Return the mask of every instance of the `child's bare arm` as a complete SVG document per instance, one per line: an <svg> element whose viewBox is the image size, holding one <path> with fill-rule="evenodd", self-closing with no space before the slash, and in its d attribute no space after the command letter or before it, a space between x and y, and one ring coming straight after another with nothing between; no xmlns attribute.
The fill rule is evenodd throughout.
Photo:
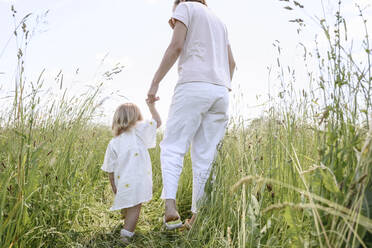
<svg viewBox="0 0 372 248"><path fill-rule="evenodd" d="M149 110L151 113L152 117L157 123L157 128L159 128L160 127L162 123L161 122L161 118L157 110L156 111L155 102L153 103L151 103L149 99L147 99L146 102L149 108Z"/></svg>
<svg viewBox="0 0 372 248"><path fill-rule="evenodd" d="M114 195L115 194L117 193L117 190L114 179L114 173L109 173L109 178Z"/></svg>
<svg viewBox="0 0 372 248"><path fill-rule="evenodd" d="M228 47L228 57L229 63L230 75L231 81L233 78L236 67L236 65L234 57L232 51L230 44Z"/></svg>

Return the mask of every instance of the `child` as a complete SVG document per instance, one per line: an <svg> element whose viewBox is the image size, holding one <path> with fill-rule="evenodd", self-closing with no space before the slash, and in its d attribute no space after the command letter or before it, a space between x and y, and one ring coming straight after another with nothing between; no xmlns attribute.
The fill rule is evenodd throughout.
<svg viewBox="0 0 372 248"><path fill-rule="evenodd" d="M146 100L153 119L149 121L142 121L142 116L140 110L135 104L129 103L123 104L118 107L114 115L112 126L113 133L115 137L109 142L106 152L103 165L102 170L109 173L109 177L113 192L115 195L114 203L110 210L122 210L122 213L125 217L124 229L120 231L121 240L127 244L134 234L135 227L138 221L142 203L152 200L152 170L150 157L147 149L152 148L156 146L156 130L161 124L161 120L154 104Z"/></svg>

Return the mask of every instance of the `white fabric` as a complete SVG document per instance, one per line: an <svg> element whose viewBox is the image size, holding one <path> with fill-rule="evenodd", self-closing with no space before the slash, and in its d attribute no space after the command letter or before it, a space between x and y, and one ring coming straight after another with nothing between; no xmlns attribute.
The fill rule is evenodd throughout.
<svg viewBox="0 0 372 248"><path fill-rule="evenodd" d="M155 120L146 121L137 123L136 126L131 129L112 139L108 145L103 164L101 169L106 172L114 173L117 190L113 205L109 210L117 210L132 207L144 202L150 201L152 198L152 170L150 157L147 149L155 147L156 143L156 129L157 125Z"/></svg>
<svg viewBox="0 0 372 248"><path fill-rule="evenodd" d="M163 182L163 188L162 199L176 199L179 178L183 167L183 159L191 143L191 154L193 173L193 179L192 212L197 213L199 200L203 197L205 184L210 174L211 166L215 157L217 145L220 142L224 135L228 119L228 109L229 97L227 88L222 86L201 82L195 82L177 85L173 97L163 139L160 145L161 149L161 158Z"/></svg>
<svg viewBox="0 0 372 248"><path fill-rule="evenodd" d="M206 6L197 2L181 2L176 8L173 14L172 18L181 21L188 29L184 47L180 55L178 67L179 83L192 82L198 81L221 85L231 89L231 83L228 53L228 46L229 44L227 30L225 26L217 16Z"/></svg>

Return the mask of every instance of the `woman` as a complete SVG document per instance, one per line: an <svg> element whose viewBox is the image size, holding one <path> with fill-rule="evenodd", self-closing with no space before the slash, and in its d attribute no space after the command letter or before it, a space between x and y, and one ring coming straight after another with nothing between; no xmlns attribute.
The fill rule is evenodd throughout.
<svg viewBox="0 0 372 248"><path fill-rule="evenodd" d="M215 157L217 145L223 138L228 119L228 106L229 100L228 91L231 91L231 82L235 68L235 64L228 38L226 27L220 20L208 7L204 0L176 0L174 4L173 15L169 22L174 31L171 42L153 79L148 95L148 99L151 103L160 99L156 95L161 81L179 57L178 71L179 79L175 89L163 139L161 143L161 157L163 184L162 198L165 199L165 208L164 223L169 230L183 226L176 208L176 196L179 178L182 171L184 157L191 144L191 154L193 173L192 218L187 224L192 225L196 218L199 202L203 195L205 184L210 174L211 166Z"/></svg>

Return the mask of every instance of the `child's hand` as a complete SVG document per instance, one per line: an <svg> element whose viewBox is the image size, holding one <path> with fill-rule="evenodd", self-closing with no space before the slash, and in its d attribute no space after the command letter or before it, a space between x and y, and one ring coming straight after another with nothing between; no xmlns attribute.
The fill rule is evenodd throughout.
<svg viewBox="0 0 372 248"><path fill-rule="evenodd" d="M156 111L155 102L157 101L161 98L158 97L153 98L155 99L149 99L151 98L146 99L146 102L148 106L151 113L152 117L157 123L157 128L159 128L161 124L161 119L159 114L157 110Z"/></svg>

